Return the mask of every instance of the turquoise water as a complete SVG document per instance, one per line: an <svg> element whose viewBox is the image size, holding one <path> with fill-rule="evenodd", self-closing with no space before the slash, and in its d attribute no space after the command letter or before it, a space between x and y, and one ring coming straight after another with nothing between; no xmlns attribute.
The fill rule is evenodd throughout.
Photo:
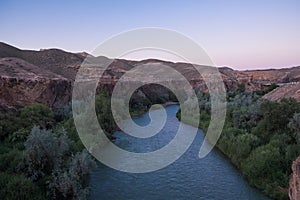
<svg viewBox="0 0 300 200"><path fill-rule="evenodd" d="M91 190L91 194L90 199L113 200L121 200L125 199L138 200L147 199L152 200L163 199L192 200L196 199L211 200L263 200L270 199L254 188L250 187L244 179L239 171L232 165L228 159L215 149L206 157L200 160L198 156L199 150L204 138L204 135L200 129L193 143L185 154L172 164L160 170L153 172L141 174L124 173L110 168L100 163L98 168L91 174L91 180L90 184ZM178 127L180 123L175 116L179 108L176 104L166 108L168 116L167 122L161 132L151 138L143 139L135 138L121 132L115 132L116 139L115 144L129 151L138 152L147 152L156 150L167 144L175 135ZM147 125L150 120L147 113L133 120L140 125Z"/></svg>

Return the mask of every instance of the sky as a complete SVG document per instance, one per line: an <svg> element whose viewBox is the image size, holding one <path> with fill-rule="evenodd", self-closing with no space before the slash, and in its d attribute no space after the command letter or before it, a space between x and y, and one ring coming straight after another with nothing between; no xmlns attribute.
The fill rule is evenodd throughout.
<svg viewBox="0 0 300 200"><path fill-rule="evenodd" d="M139 0L77 1L65 1L53 0L49 1L27 0L20 1L12 0L0 0L0 41L4 42L22 49L58 48L73 52L91 52L101 43L116 34L133 29L147 27L156 27L174 30L189 37L202 46L217 66L226 66L236 69L249 69L278 68L296 66L300 66L300 0L253 0L249 1L199 0L180 1L174 0L157 0L145 1ZM150 57L160 57L158 53L149 52L129 55L129 59L142 59Z"/></svg>

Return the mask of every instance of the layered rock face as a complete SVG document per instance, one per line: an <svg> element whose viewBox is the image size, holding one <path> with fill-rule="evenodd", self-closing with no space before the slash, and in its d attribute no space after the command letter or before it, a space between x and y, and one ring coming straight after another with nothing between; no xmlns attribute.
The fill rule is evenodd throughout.
<svg viewBox="0 0 300 200"><path fill-rule="evenodd" d="M300 198L300 157L298 157L293 163L292 168L293 172L291 177L290 182L289 194L290 200L299 200Z"/></svg>
<svg viewBox="0 0 300 200"><path fill-rule="evenodd" d="M300 101L300 82L292 82L290 83L284 84L281 86L275 89L262 97L264 98L273 101L277 101L283 98L293 98L297 100L298 101Z"/></svg>
<svg viewBox="0 0 300 200"><path fill-rule="evenodd" d="M0 100L0 104L4 105L8 105L19 106L29 105L33 103L41 103L53 108L63 105L70 101L71 97L71 82L67 79L59 75L46 70L44 70L21 59L15 58L2 58L0 61L0 93L1 95Z"/></svg>
<svg viewBox="0 0 300 200"><path fill-rule="evenodd" d="M49 49L37 51L25 50L21 50L1 42L0 43L0 105L11 106L22 106L31 104L37 102L47 105L52 108L60 106L71 100L72 86L79 68L86 58L89 58L90 64L97 63L110 63L108 68L100 79L99 85L105 85L112 91L114 86L123 75L129 71L134 71L135 67L141 65L146 65L148 66L153 78L162 73L160 70L153 70L153 66L160 65L164 65L176 70L188 80L194 89L206 91L207 89L204 79L196 70L192 64L184 63L176 63L152 59L140 61L134 61L119 59L112 60L102 56L94 57L86 53L71 53L56 49ZM225 86L227 90L232 91L236 90L239 84L243 84L247 90L251 91L264 89L273 83L282 84L283 86L264 98L273 100L277 100L283 97L294 97L300 101L300 85L294 86L286 86L283 84L300 81L300 67L296 67L287 69L238 71L222 66L219 70ZM159 91L162 95L170 93L166 88L152 87L144 87L141 91L146 96L150 98L155 91ZM198 66L205 70L210 67L204 66Z"/></svg>

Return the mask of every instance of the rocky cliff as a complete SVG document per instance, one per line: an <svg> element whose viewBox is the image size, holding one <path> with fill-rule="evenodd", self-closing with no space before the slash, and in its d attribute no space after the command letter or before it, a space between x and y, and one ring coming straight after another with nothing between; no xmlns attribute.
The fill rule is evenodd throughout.
<svg viewBox="0 0 300 200"><path fill-rule="evenodd" d="M293 98L297 100L298 101L300 101L300 82L293 82L285 84L284 84L277 88L267 94L262 97L264 98L273 101L277 101L283 98Z"/></svg>
<svg viewBox="0 0 300 200"><path fill-rule="evenodd" d="M31 104L35 102L44 104L48 106L53 108L66 103L70 101L71 97L71 85L70 81L62 76L36 66L25 61L21 59L8 57L10 58L0 58L0 104L4 105L13 106L22 106Z"/></svg>
<svg viewBox="0 0 300 200"><path fill-rule="evenodd" d="M290 183L289 194L290 200L299 200L300 198L300 157L298 157L293 163L292 168L293 172L291 176Z"/></svg>
<svg viewBox="0 0 300 200"><path fill-rule="evenodd" d="M105 85L112 90L114 86L123 74L137 66L143 64L148 64L151 71L151 65L158 64L166 65L178 71L188 79L193 87L204 91L206 87L204 80L191 64L185 63L176 63L152 59L137 61L118 59L111 60L102 56L98 57L94 57L86 53L72 53L57 49L43 49L39 51L25 50L21 50L12 46L0 42L0 104L8 106L23 106L37 102L42 103L54 108L64 104L71 100L72 84L75 79L76 74L80 66L87 57L93 62L106 61L111 61L109 68L104 72L103 76L100 80L100 84ZM285 69L238 71L225 67L219 69L227 90L233 91L237 89L239 84L243 84L247 90L260 90L266 88L272 83L283 84L300 81L300 67ZM285 97L295 97L300 101L299 88L298 86L286 86L278 89L264 98L275 100ZM142 91L146 96L151 97L153 93L153 87L145 87ZM154 89L164 93L168 93L167 89L156 87ZM156 73L161 73L158 71L153 74L154 78Z"/></svg>

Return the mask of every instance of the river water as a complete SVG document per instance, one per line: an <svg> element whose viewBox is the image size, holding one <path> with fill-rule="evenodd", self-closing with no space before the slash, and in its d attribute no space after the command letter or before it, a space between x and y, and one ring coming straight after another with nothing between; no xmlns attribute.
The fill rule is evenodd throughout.
<svg viewBox="0 0 300 200"><path fill-rule="evenodd" d="M199 150L204 138L203 132L200 129L193 143L185 154L172 164L160 170L153 172L141 174L136 174L121 172L108 167L100 163L98 168L91 173L91 183L90 181L91 192L90 199L94 200L98 199L103 200L141 200L145 199L154 200L174 200L196 200L200 199L207 200L265 200L270 199L254 188L250 187L241 174L219 150L215 149L207 156L200 160L198 156ZM116 139L115 144L126 150L136 152L148 152L161 148L169 142L173 138L176 133L180 123L175 116L179 106L173 105L166 108L168 117L167 122L161 132L154 136L146 139L139 139L120 132L115 133ZM136 123L143 126L148 124L150 120L148 113L133 119Z"/></svg>

